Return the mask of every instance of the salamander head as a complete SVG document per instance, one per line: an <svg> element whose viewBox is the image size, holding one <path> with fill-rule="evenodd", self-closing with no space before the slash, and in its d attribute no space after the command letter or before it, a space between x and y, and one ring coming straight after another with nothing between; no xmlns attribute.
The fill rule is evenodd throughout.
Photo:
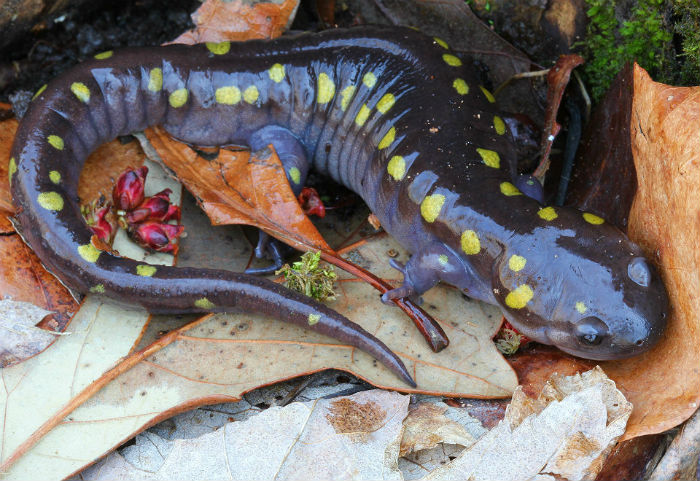
<svg viewBox="0 0 700 481"><path fill-rule="evenodd" d="M554 345L568 353L589 359L604 360L628 358L649 350L660 338L665 328L668 309L668 295L658 273L644 257L641 249L616 228L596 216L571 209L557 208L558 218L552 222L540 223L525 235L517 236L500 260L493 277L494 293L509 321L525 335L539 342Z"/></svg>

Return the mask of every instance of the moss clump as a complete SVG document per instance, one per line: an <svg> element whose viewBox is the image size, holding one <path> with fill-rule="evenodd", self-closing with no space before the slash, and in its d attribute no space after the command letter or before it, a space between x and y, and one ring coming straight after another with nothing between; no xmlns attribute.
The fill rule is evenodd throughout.
<svg viewBox="0 0 700 481"><path fill-rule="evenodd" d="M335 294L333 288L334 282L337 277L333 267L329 265L325 267L320 267L320 261L321 251L316 252L307 252L302 255L301 260L293 263L291 267L287 264L275 272L278 275L282 274L285 278L285 286L291 289L302 293L308 296L321 301L328 299L333 299Z"/></svg>

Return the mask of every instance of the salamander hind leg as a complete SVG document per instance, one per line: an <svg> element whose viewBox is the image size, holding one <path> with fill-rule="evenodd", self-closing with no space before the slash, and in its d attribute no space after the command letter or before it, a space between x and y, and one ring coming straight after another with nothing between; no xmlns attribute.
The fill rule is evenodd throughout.
<svg viewBox="0 0 700 481"><path fill-rule="evenodd" d="M272 144L282 164L295 197L299 195L305 182L309 168L309 163L306 150L300 140L288 129L275 125L269 125L258 130L251 134L248 140L248 144L252 151L259 151ZM245 271L247 274L264 275L272 274L282 266L284 259L291 249L283 243L271 237L264 232L260 231L255 253L256 257L260 259L266 257L271 258L273 262L271 265L257 268L250 268Z"/></svg>

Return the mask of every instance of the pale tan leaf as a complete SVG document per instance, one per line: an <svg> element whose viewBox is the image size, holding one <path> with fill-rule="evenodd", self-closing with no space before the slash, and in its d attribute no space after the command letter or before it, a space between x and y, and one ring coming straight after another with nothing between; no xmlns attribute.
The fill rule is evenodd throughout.
<svg viewBox="0 0 700 481"><path fill-rule="evenodd" d="M0 319L0 366L7 366L28 358L45 349L49 344L55 340L55 336L48 331L35 326L51 312L27 302L19 302L3 298L0 302L0 311L2 315Z"/></svg>
<svg viewBox="0 0 700 481"><path fill-rule="evenodd" d="M471 446L476 440L462 425L449 419L445 414L448 406L444 404L440 405L433 403L420 403L410 407L408 415L404 422L405 429L401 444L400 456L405 456L410 453L435 447L440 443L457 444L466 447Z"/></svg>

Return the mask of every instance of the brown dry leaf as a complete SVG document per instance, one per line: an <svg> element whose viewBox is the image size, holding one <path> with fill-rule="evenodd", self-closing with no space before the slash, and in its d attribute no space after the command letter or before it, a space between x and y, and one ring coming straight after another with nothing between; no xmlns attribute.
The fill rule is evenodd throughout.
<svg viewBox="0 0 700 481"><path fill-rule="evenodd" d="M635 407L624 439L664 431L686 420L698 407L700 400L700 305L697 300L700 289L700 251L697 246L700 235L700 138L698 131L700 120L700 87L673 87L652 81L644 70L635 65L631 124L631 143L639 184L629 217L629 234L658 265L670 296L671 308L668 330L660 344L647 354L625 361L603 363L603 367Z"/></svg>
<svg viewBox="0 0 700 481"><path fill-rule="evenodd" d="M410 406L408 415L404 421L404 431L401 443L400 456L405 456L410 453L432 448L441 443L456 444L466 447L470 446L477 440L462 425L448 418L445 413L449 406L425 402Z"/></svg>
<svg viewBox="0 0 700 481"><path fill-rule="evenodd" d="M244 40L256 38L274 38L280 36L290 25L299 4L298 0L284 0L278 3L262 0L250 2L214 0L206 0L192 16L196 28L179 36L173 43L183 43L188 44L208 42L218 42L228 40Z"/></svg>

